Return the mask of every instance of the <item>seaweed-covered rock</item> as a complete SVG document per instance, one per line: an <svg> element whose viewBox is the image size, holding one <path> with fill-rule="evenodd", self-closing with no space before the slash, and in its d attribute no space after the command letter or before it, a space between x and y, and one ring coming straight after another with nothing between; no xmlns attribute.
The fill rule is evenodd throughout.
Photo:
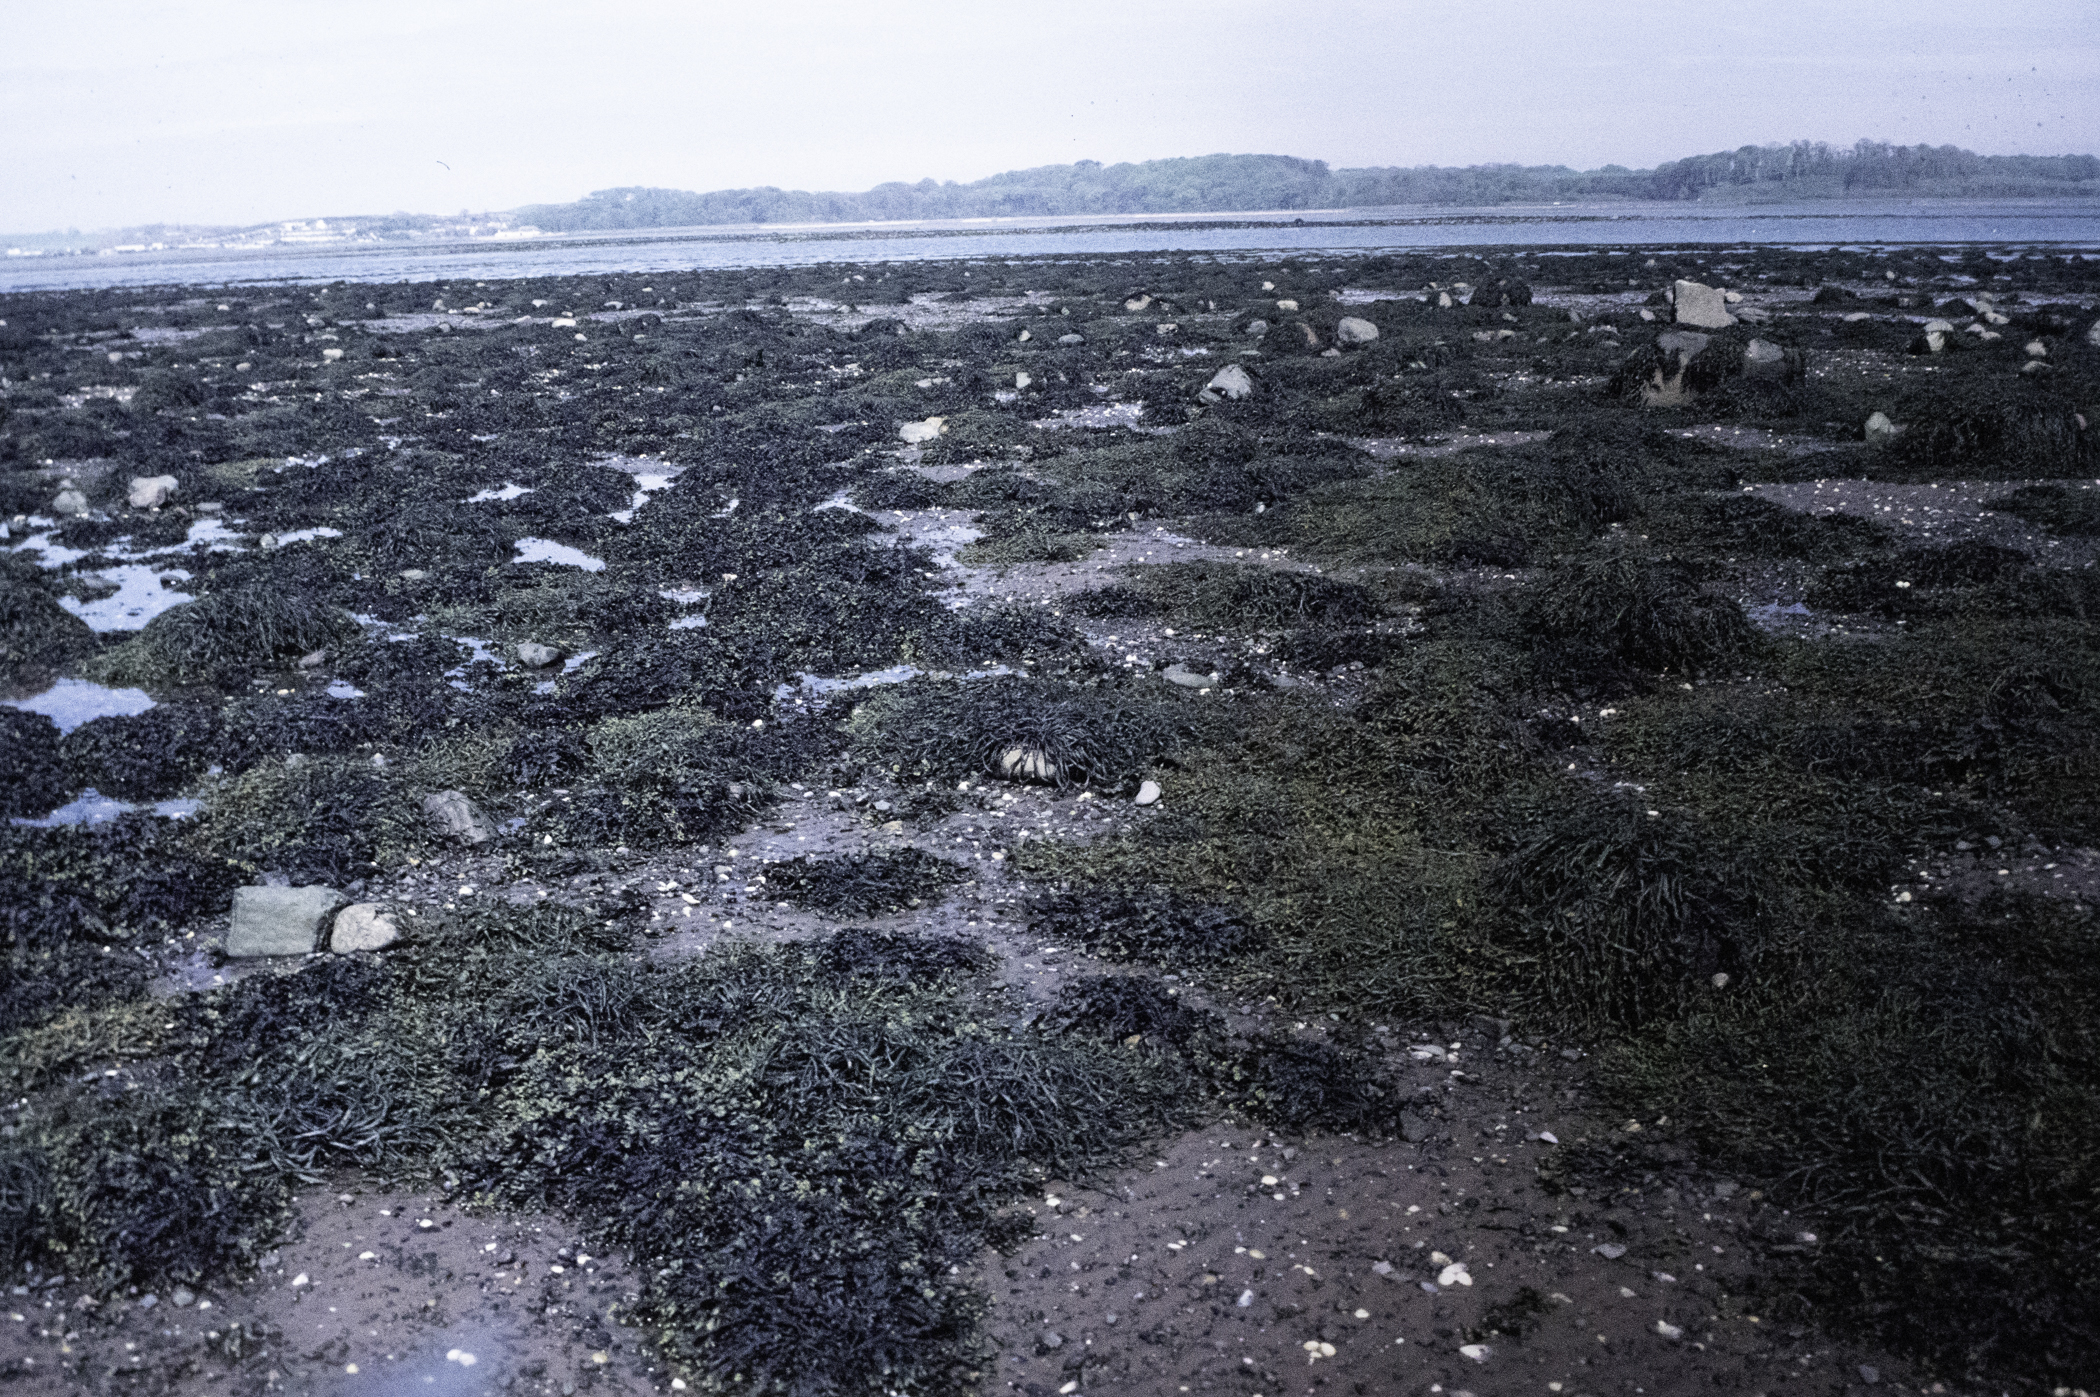
<svg viewBox="0 0 2100 1397"><path fill-rule="evenodd" d="M301 887L247 886L235 890L232 920L224 947L228 956L240 958L304 955L317 949L323 922L343 903L343 895L333 888L318 885Z"/></svg>
<svg viewBox="0 0 2100 1397"><path fill-rule="evenodd" d="M0 697L22 697L45 689L66 665L94 650L95 635L81 619L66 611L51 594L37 586L0 577Z"/></svg>
<svg viewBox="0 0 2100 1397"><path fill-rule="evenodd" d="M66 786L59 752L60 740L57 728L46 715L0 707L0 819L42 816L64 800Z"/></svg>

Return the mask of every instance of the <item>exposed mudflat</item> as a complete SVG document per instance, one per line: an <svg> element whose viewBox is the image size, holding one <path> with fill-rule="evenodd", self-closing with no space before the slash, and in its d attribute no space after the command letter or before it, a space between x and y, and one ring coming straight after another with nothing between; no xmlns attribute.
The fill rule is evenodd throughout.
<svg viewBox="0 0 2100 1397"><path fill-rule="evenodd" d="M5 977L0 983L0 1371L20 1393L1179 1393L2082 1392L2099 1365L2095 898L2100 896L2100 466L2093 263L2038 255L1626 251L1575 255L927 264L299 289L87 292L0 297ZM241 888L324 888L328 910L265 955L231 956ZM1688 362L1657 342L1678 276L1732 289L1740 316ZM330 946L355 902L398 935L378 950Z"/></svg>

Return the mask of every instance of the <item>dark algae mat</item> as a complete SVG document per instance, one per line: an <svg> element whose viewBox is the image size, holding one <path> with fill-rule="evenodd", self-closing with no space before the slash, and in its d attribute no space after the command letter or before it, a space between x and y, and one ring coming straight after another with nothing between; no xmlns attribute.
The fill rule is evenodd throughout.
<svg viewBox="0 0 2100 1397"><path fill-rule="evenodd" d="M142 288L0 295L0 1268L0 1375L19 1393L1170 1393L2079 1392L2100 1383L2100 568L2100 273L2088 258L2013 249L1594 249L1396 256L993 260L396 284Z"/></svg>

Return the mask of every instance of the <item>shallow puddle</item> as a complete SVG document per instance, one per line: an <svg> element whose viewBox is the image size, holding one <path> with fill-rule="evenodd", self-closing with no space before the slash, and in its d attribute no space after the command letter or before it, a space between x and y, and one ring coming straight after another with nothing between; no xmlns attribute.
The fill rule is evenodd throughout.
<svg viewBox="0 0 2100 1397"><path fill-rule="evenodd" d="M154 707L156 702L142 690L134 688L111 688L84 680L63 677L42 693L24 699L5 701L6 706L51 717L63 735L100 717L136 715Z"/></svg>

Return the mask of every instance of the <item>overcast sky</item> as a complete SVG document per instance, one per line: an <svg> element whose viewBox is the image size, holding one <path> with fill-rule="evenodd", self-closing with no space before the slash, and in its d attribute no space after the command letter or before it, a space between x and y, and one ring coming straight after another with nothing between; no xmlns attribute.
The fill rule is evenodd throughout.
<svg viewBox="0 0 2100 1397"><path fill-rule="evenodd" d="M1395 4L1329 0L1054 0L1033 4L936 0L748 0L734 4L678 0L369 0L153 3L130 0L14 1L0 55L0 229L16 232L161 221L240 223L323 214L481 211L572 198L608 186L863 188L888 179L974 179L1003 170L1087 158L1108 162L1216 152L1292 153L1344 166L1520 162L1634 166L1751 143L1804 139L1953 143L1987 153L2100 152L2100 5L2091 0L1412 0Z"/></svg>

